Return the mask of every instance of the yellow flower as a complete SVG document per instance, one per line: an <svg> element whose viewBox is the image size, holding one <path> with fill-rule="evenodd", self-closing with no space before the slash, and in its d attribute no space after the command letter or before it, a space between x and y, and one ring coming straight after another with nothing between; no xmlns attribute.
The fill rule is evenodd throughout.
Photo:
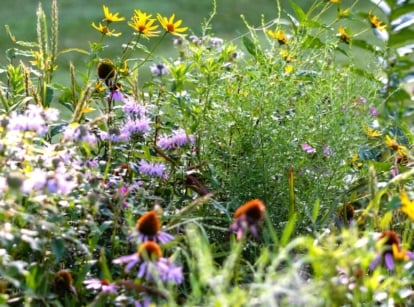
<svg viewBox="0 0 414 307"><path fill-rule="evenodd" d="M279 29L279 30L274 31L270 30L267 31L267 34L271 37L277 40L278 40L279 44L283 45L288 43L287 37L286 36L283 31Z"/></svg>
<svg viewBox="0 0 414 307"><path fill-rule="evenodd" d="M377 137L382 135L382 133L380 131L373 129L369 127L365 127L365 129L364 130L367 135L367 136L372 137Z"/></svg>
<svg viewBox="0 0 414 307"><path fill-rule="evenodd" d="M409 260L409 256L407 254L407 249L398 248L400 247L396 244L392 244L392 248L394 259L402 261L406 261Z"/></svg>
<svg viewBox="0 0 414 307"><path fill-rule="evenodd" d="M294 61L295 59L295 55L291 53L289 53L289 51L285 49L281 49L280 51L280 55L282 59L289 63Z"/></svg>
<svg viewBox="0 0 414 307"><path fill-rule="evenodd" d="M358 154L354 154L351 159L351 165L352 167L361 168L363 167L363 163L360 159Z"/></svg>
<svg viewBox="0 0 414 307"><path fill-rule="evenodd" d="M348 17L350 14L350 10L349 8L344 10L340 9L338 11L338 16L341 18Z"/></svg>
<svg viewBox="0 0 414 307"><path fill-rule="evenodd" d="M112 13L110 12L108 7L104 5L103 4L104 17L103 21L108 22L106 23L117 22L123 21L126 19L123 17L118 17L118 14L120 13Z"/></svg>
<svg viewBox="0 0 414 307"><path fill-rule="evenodd" d="M408 195L405 191L401 191L400 194L401 207L401 211L407 215L410 219L414 221L414 201L411 201L408 196Z"/></svg>
<svg viewBox="0 0 414 307"><path fill-rule="evenodd" d="M169 17L171 18L161 16L158 12L157 17L161 25L164 29L165 31L170 33L174 35L181 36L186 35L181 33L187 31L188 27L182 27L180 28L181 23L182 25L182 20L178 20L174 23L175 14Z"/></svg>
<svg viewBox="0 0 414 307"><path fill-rule="evenodd" d="M338 35L339 37L344 43L349 44L350 40L350 36L347 32L345 28L341 27L339 27L338 31Z"/></svg>
<svg viewBox="0 0 414 307"><path fill-rule="evenodd" d="M387 25L380 21L376 15L372 15L370 11L369 14L369 21L372 27L381 31L385 30L387 26Z"/></svg>
<svg viewBox="0 0 414 307"><path fill-rule="evenodd" d="M293 70L293 66L291 65L286 65L284 68L284 72L287 74L291 73Z"/></svg>
<svg viewBox="0 0 414 307"><path fill-rule="evenodd" d="M340 3L341 0L328 0L329 2L334 3Z"/></svg>
<svg viewBox="0 0 414 307"><path fill-rule="evenodd" d="M397 141L396 139L392 139L389 135L386 135L385 140L386 145L390 148L398 152L398 154L405 156L406 156L408 150L407 150L406 146L400 145Z"/></svg>
<svg viewBox="0 0 414 307"><path fill-rule="evenodd" d="M115 31L116 30L110 30L108 26L102 25L100 22L98 26L93 22L92 25L93 29L94 28L98 31L107 36L116 36L116 37L121 35L123 33L118 32L117 34Z"/></svg>
<svg viewBox="0 0 414 307"><path fill-rule="evenodd" d="M153 25L155 21L151 14L147 14L140 11L141 10L136 10L134 11L134 15L131 19L131 22L128 22L128 25L132 28L138 33L142 34L146 37L152 37L159 36L157 35L161 32L158 31L154 31L158 28L158 25Z"/></svg>

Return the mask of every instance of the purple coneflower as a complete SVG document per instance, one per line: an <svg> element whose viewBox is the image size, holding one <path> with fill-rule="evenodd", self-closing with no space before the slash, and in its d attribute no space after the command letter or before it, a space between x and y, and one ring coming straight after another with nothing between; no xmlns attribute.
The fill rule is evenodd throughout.
<svg viewBox="0 0 414 307"><path fill-rule="evenodd" d="M253 199L238 208L235 212L233 216L234 220L232 224L229 229L232 232L236 233L237 239L240 240L245 233L249 232L253 237L257 239L259 235L260 224L263 220L265 215L265 206L262 201L257 199Z"/></svg>
<svg viewBox="0 0 414 307"><path fill-rule="evenodd" d="M140 242L152 241L164 244L174 239L173 236L165 232L161 231L161 223L156 212L154 210L146 213L139 218L136 223L136 232L130 237L137 237Z"/></svg>
<svg viewBox="0 0 414 307"><path fill-rule="evenodd" d="M395 260L402 261L406 261L410 259L414 259L414 253L405 249L401 249L399 238L397 233L393 231L389 230L384 230L381 234L378 240L385 240L384 245L384 250L371 262L369 266L369 270L372 271L381 263L385 264L385 266L389 271L393 271L395 264Z"/></svg>
<svg viewBox="0 0 414 307"><path fill-rule="evenodd" d="M96 279L88 279L90 280L85 280L84 283L86 285L86 289L100 290L101 293L108 293L117 294L117 287L115 283L111 283L107 280L103 279L104 280Z"/></svg>
<svg viewBox="0 0 414 307"><path fill-rule="evenodd" d="M122 265L126 263L125 271L129 273L134 266L138 266L138 270L137 277L149 281L153 281L159 278L160 279L165 282L171 282L177 284L182 283L183 279L182 268L176 265L166 258L162 257L162 251L158 244L152 241L146 241L140 245L137 252L133 254L124 256L113 260L113 263Z"/></svg>

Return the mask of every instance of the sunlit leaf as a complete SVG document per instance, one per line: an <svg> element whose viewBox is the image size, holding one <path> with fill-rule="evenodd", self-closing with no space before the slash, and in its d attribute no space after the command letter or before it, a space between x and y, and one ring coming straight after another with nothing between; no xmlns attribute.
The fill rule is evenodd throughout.
<svg viewBox="0 0 414 307"><path fill-rule="evenodd" d="M410 44L414 43L414 31L411 29L407 28L405 29L404 29L399 32L392 35L391 36L388 43L390 47L395 47L403 45Z"/></svg>

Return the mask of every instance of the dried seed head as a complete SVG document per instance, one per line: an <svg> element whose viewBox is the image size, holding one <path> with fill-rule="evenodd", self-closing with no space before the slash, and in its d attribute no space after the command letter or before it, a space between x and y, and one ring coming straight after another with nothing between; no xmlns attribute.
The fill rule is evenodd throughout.
<svg viewBox="0 0 414 307"><path fill-rule="evenodd" d="M107 80L115 78L116 74L116 69L115 67L110 60L106 59L105 59L98 64L97 71L98 77L101 79Z"/></svg>

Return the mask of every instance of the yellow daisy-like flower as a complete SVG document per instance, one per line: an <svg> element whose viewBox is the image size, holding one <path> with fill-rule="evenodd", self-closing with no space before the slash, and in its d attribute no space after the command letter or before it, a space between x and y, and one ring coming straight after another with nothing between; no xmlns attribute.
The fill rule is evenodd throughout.
<svg viewBox="0 0 414 307"><path fill-rule="evenodd" d="M364 130L367 135L367 136L371 137L375 137L382 136L382 133L379 131L369 127L366 127Z"/></svg>
<svg viewBox="0 0 414 307"><path fill-rule="evenodd" d="M334 3L339 3L342 1L340 0L328 0L329 2Z"/></svg>
<svg viewBox="0 0 414 307"><path fill-rule="evenodd" d="M407 147L399 144L396 139L391 138L389 135L386 135L385 138L385 142L387 146L395 151L400 155L402 156L406 156L408 151Z"/></svg>
<svg viewBox="0 0 414 307"><path fill-rule="evenodd" d="M288 41L286 36L283 31L279 29L279 30L274 31L270 30L267 31L267 34L271 37L275 39L279 42L279 44L283 45L288 43Z"/></svg>
<svg viewBox="0 0 414 307"><path fill-rule="evenodd" d="M376 15L372 15L370 11L369 14L369 21L372 27L381 31L385 30L387 26L388 25L384 24L381 20L380 21Z"/></svg>
<svg viewBox="0 0 414 307"><path fill-rule="evenodd" d="M346 29L342 27L339 27L338 32L338 36L344 43L349 44L350 42L350 35L348 34Z"/></svg>
<svg viewBox="0 0 414 307"><path fill-rule="evenodd" d="M113 36L117 37L121 35L123 33L118 32L117 34L114 30L109 29L109 27L101 24L100 22L99 25L96 25L93 21L92 26L92 27L96 29L98 31L107 36Z"/></svg>
<svg viewBox="0 0 414 307"><path fill-rule="evenodd" d="M128 22L128 25L138 33L142 34L146 37L154 37L158 36L160 32L159 31L155 31L158 27L158 25L153 25L156 19L152 18L152 14L147 14L139 10L135 10L134 12L134 16L132 17L130 22Z"/></svg>
<svg viewBox="0 0 414 307"><path fill-rule="evenodd" d="M405 191L401 191L400 194L401 207L401 211L407 215L410 219L414 221L414 201L411 201L408 196L408 195Z"/></svg>
<svg viewBox="0 0 414 307"><path fill-rule="evenodd" d="M351 159L351 165L352 167L361 168L363 167L363 163L360 159L358 154L354 154Z"/></svg>
<svg viewBox="0 0 414 307"><path fill-rule="evenodd" d="M282 59L289 63L295 61L295 54L289 53L289 51L285 49L281 49L280 51L280 55Z"/></svg>
<svg viewBox="0 0 414 307"><path fill-rule="evenodd" d="M406 261L410 259L407 253L407 249L399 248L400 247L396 244L392 244L392 248L394 259L401 261Z"/></svg>
<svg viewBox="0 0 414 307"><path fill-rule="evenodd" d="M287 74L291 73L291 71L292 73L294 68L293 65L286 65L284 68L284 72Z"/></svg>
<svg viewBox="0 0 414 307"><path fill-rule="evenodd" d="M126 19L123 17L118 17L119 13L112 13L110 12L108 7L104 5L103 4L104 17L103 21L108 22L106 23L117 22L123 21Z"/></svg>
<svg viewBox="0 0 414 307"><path fill-rule="evenodd" d="M181 23L182 25L182 20L178 20L174 22L175 17L174 13L170 18L161 16L158 12L157 17L161 25L164 29L165 31L170 33L174 35L181 36L186 35L182 33L188 30L188 27L182 27L180 28Z"/></svg>

